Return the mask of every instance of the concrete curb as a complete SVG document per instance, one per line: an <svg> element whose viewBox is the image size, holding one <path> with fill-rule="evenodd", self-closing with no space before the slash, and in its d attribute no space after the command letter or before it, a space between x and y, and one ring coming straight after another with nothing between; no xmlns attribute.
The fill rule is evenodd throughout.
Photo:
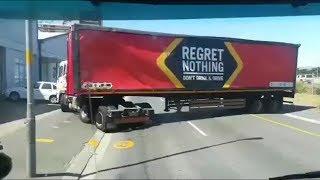
<svg viewBox="0 0 320 180"><path fill-rule="evenodd" d="M66 173L71 174L77 174L80 176L79 177L71 176L65 176L61 178L64 179L79 179L80 177L87 165L90 159L96 152L96 150L100 143L102 139L105 134L99 130L96 131L96 132L90 140L86 143L84 147L80 152L80 153L75 156L69 163L70 165L66 172ZM97 144L93 143L89 143L92 142L97 142Z"/></svg>

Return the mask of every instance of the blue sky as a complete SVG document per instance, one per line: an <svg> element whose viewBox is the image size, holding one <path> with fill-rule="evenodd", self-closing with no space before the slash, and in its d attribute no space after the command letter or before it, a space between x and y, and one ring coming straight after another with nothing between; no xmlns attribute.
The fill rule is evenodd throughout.
<svg viewBox="0 0 320 180"><path fill-rule="evenodd" d="M298 16L296 17L281 17L247 18L235 18L213 19L198 19L176 20L143 20L121 21L104 21L103 26L150 31L196 35L216 36L240 38L258 40L276 41L300 44L298 62L298 67L320 66L320 16Z"/></svg>

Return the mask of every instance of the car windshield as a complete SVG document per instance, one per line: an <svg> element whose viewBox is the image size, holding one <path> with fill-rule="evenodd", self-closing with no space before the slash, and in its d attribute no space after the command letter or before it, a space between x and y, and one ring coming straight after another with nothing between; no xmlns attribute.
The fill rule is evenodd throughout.
<svg viewBox="0 0 320 180"><path fill-rule="evenodd" d="M239 0L213 0L129 1L119 0L23 1L0 1L0 179L153 179L279 179L320 178L320 57L320 1L294 0Z"/></svg>

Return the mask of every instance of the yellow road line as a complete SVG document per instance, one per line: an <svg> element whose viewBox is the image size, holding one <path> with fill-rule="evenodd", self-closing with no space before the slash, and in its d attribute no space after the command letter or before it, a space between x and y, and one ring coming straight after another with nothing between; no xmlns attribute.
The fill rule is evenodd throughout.
<svg viewBox="0 0 320 180"><path fill-rule="evenodd" d="M298 128L288 124L282 123L272 120L268 118L263 117L255 115L250 114L252 115L250 116L253 116L262 120L273 123L274 124L275 124L291 129L295 131L299 132L313 136L318 137L320 137L320 134L312 132Z"/></svg>
<svg viewBox="0 0 320 180"><path fill-rule="evenodd" d="M43 138L38 138L37 137L36 142L43 143L52 143L55 141L53 139Z"/></svg>

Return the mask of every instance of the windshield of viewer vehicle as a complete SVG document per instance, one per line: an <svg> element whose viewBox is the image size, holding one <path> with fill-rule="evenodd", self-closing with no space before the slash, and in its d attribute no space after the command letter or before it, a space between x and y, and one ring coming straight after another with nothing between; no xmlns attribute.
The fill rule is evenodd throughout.
<svg viewBox="0 0 320 180"><path fill-rule="evenodd" d="M245 1L227 1L188 1L184 2L146 1L133 2L127 1L33 1L24 1L14 4L7 2L0 9L0 179L63 178L110 179L299 179L320 177L320 163L316 160L318 156L320 129L320 63L318 53L320 37L320 3L308 1Z"/></svg>

